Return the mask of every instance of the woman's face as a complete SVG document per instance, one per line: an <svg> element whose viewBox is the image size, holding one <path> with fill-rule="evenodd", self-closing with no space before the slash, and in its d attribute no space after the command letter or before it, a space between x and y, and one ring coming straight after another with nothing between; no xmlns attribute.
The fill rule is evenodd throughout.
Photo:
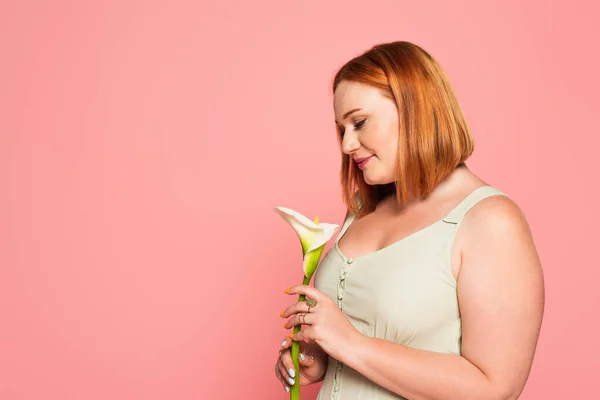
<svg viewBox="0 0 600 400"><path fill-rule="evenodd" d="M371 157L366 163L360 164L365 182L370 185L379 184L386 184L394 181L397 167L399 123L398 118L398 112L395 102L383 96L379 90L373 87L356 82L342 81L338 86L334 94L334 107L335 121L342 133L342 151L349 156L352 162L360 158Z"/></svg>

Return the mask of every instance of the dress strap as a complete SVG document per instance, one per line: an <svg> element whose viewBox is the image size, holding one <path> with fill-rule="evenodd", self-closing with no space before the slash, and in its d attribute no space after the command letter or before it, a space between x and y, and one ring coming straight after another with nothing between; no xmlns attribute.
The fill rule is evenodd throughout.
<svg viewBox="0 0 600 400"><path fill-rule="evenodd" d="M496 195L500 195L508 197L506 194L495 188L490 186L483 186L476 189L472 192L456 207L451 211L447 215L443 220L445 222L454 224L458 224L469 210L480 201L488 197Z"/></svg>
<svg viewBox="0 0 600 400"><path fill-rule="evenodd" d="M336 243L340 240L349 226L353 221L356 216L356 214L352 213L348 210L346 213L342 226L340 229L336 239ZM359 193L355 193L355 199L357 200L359 207L362 206L362 199Z"/></svg>
<svg viewBox="0 0 600 400"><path fill-rule="evenodd" d="M351 213L348 211L346 214L344 221L335 241L338 242L344 234L349 225L351 224L355 216L355 215Z"/></svg>

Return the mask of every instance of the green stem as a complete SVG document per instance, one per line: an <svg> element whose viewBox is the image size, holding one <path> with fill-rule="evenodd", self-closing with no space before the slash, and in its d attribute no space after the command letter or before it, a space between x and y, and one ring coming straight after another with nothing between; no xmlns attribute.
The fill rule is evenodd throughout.
<svg viewBox="0 0 600 400"><path fill-rule="evenodd" d="M290 400L300 400L300 378L299 355L299 349L300 345L299 341L292 341L291 355L294 367L294 371L296 372L294 385L291 386L290 395ZM299 325L294 326L293 332L294 334L298 333L301 329L301 324L297 324ZM298 302L305 302L305 295L302 293L299 297ZM303 285L307 285L310 283L310 279L304 276Z"/></svg>

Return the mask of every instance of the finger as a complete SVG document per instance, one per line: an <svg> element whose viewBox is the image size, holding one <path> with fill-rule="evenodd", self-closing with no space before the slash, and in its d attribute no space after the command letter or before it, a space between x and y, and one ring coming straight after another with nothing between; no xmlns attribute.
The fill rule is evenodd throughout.
<svg viewBox="0 0 600 400"><path fill-rule="evenodd" d="M279 379L285 391L286 390L288 393L290 390L290 388L288 382L287 384L287 379L282 376L279 366L280 364L278 361L278 365L277 363L275 370L277 378Z"/></svg>
<svg viewBox="0 0 600 400"><path fill-rule="evenodd" d="M291 334L287 336L286 336L282 343L282 349L286 349L291 346L293 342L291 339L292 334Z"/></svg>
<svg viewBox="0 0 600 400"><path fill-rule="evenodd" d="M320 291L314 287L309 285L296 285L289 288L284 291L289 295L296 294L303 294L308 297L314 299L318 301L322 301L329 298Z"/></svg>
<svg viewBox="0 0 600 400"><path fill-rule="evenodd" d="M302 351L306 350L301 348L300 347L301 353L299 355L299 362L301 365L309 367L310 366L315 362L315 357L312 355L308 355L303 353ZM286 350L290 348L293 342L290 337L291 335L287 336L286 337L282 343L282 349L280 349L280 354L281 354Z"/></svg>
<svg viewBox="0 0 600 400"><path fill-rule="evenodd" d="M307 302L298 302L293 304L283 311L280 315L282 318L286 318L291 315L302 312L306 313L311 312L310 307L305 303ZM314 313L314 309L312 312Z"/></svg>
<svg viewBox="0 0 600 400"><path fill-rule="evenodd" d="M300 365L304 366L309 367L314 364L316 360L315 360L314 356L310 355L305 355L304 353L300 353L299 357L299 361Z"/></svg>
<svg viewBox="0 0 600 400"><path fill-rule="evenodd" d="M284 351L281 355L279 366L279 369L281 374L288 385L293 385L295 381L296 373L293 367L293 363L291 357L290 351Z"/></svg>
<svg viewBox="0 0 600 400"><path fill-rule="evenodd" d="M314 322L313 318L315 317L310 314L306 313L298 313L300 314L295 314L288 320L284 323L284 328L288 329L297 325L310 325Z"/></svg>
<svg viewBox="0 0 600 400"><path fill-rule="evenodd" d="M312 338L314 341L313 333L311 328L307 328L302 330L301 330L295 334L293 334L292 340L295 341L304 341L308 344Z"/></svg>

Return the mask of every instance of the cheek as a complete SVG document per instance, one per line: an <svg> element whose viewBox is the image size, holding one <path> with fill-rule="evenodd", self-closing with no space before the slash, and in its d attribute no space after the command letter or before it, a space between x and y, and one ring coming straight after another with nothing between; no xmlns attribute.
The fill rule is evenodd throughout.
<svg viewBox="0 0 600 400"><path fill-rule="evenodd" d="M398 142L397 135L386 133L388 132L379 132L374 136L372 141L373 145L373 150L377 153L378 157L388 159L391 157L394 157L397 152Z"/></svg>
<svg viewBox="0 0 600 400"><path fill-rule="evenodd" d="M391 167L395 166L397 161L398 149L398 139L397 134L393 133L389 134L386 133L385 135L380 135L377 139L377 144L374 149L376 153L377 157L381 162L387 166Z"/></svg>
<svg viewBox="0 0 600 400"><path fill-rule="evenodd" d="M386 151L386 149L389 143L389 136L385 128L380 125L373 123L369 128L363 135L363 142L365 146L369 148L378 155L383 155Z"/></svg>

